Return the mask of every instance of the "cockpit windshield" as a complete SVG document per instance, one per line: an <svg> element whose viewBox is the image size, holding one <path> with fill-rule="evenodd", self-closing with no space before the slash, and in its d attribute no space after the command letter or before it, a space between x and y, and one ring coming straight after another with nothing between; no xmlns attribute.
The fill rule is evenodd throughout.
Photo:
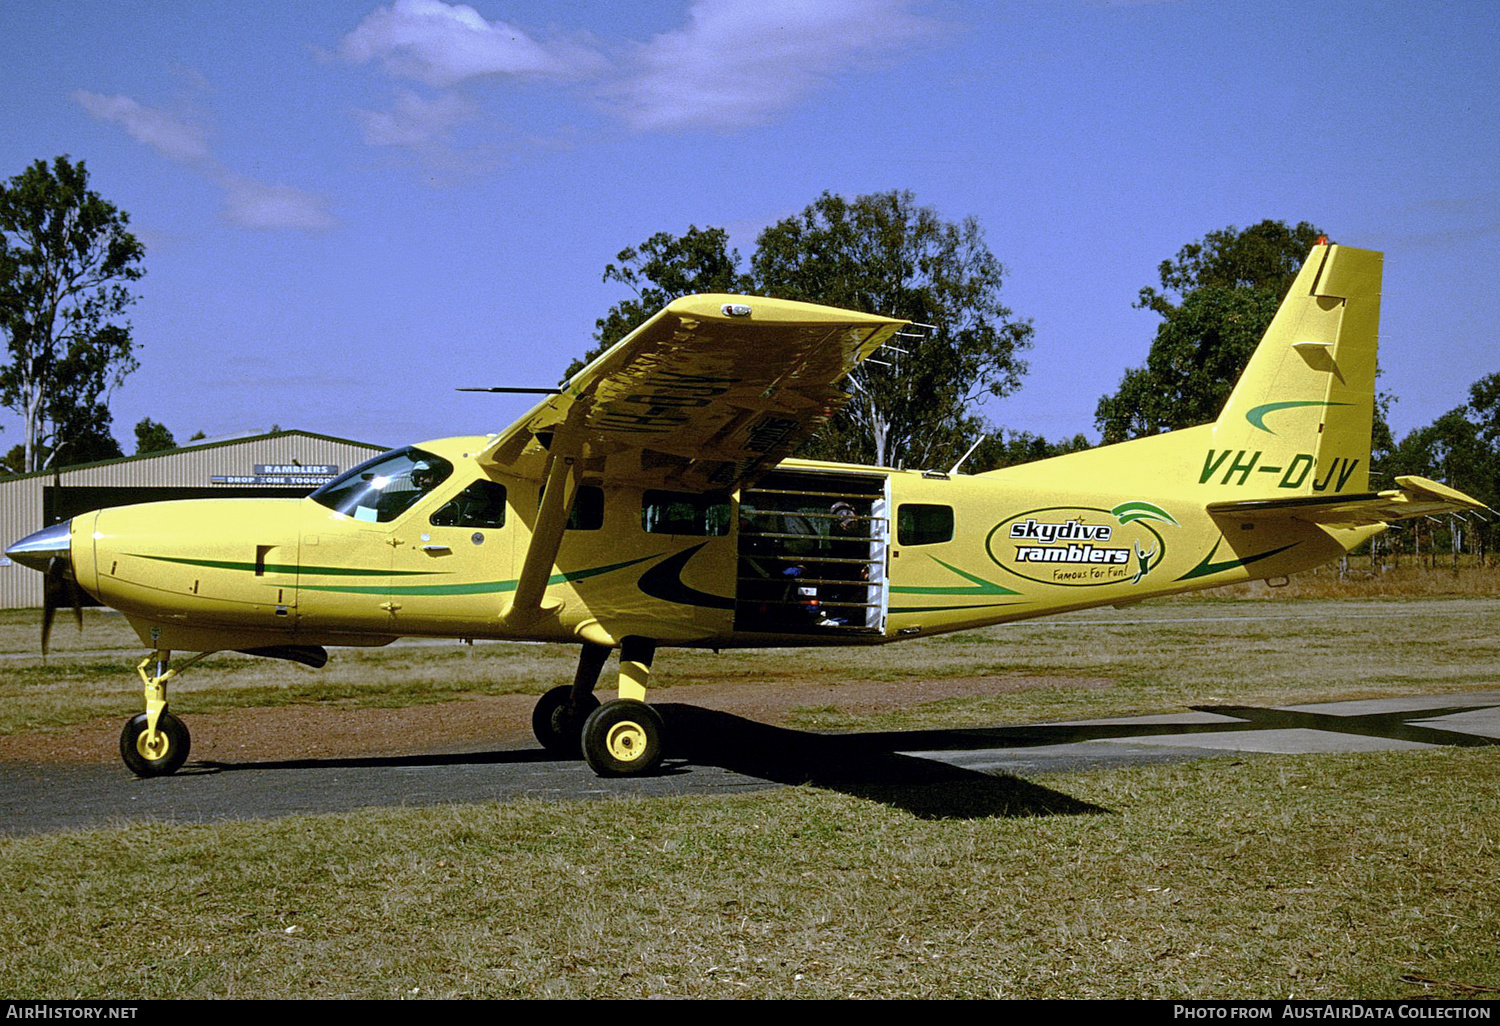
<svg viewBox="0 0 1500 1026"><path fill-rule="evenodd" d="M453 474L453 465L447 460L412 446L382 454L350 470L310 494L312 499L329 508L358 520L388 523Z"/></svg>

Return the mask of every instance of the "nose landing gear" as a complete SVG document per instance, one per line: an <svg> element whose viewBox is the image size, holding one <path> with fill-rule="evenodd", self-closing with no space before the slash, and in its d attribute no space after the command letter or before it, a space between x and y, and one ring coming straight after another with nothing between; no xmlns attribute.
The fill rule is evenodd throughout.
<svg viewBox="0 0 1500 1026"><path fill-rule="evenodd" d="M167 709L165 682L210 653L201 651L175 668L169 668L171 652L159 649L141 662L137 668L143 682L146 711L131 718L123 728L120 741L121 756L128 769L137 776L142 778L171 775L181 768L189 754L191 742L189 731L184 723Z"/></svg>

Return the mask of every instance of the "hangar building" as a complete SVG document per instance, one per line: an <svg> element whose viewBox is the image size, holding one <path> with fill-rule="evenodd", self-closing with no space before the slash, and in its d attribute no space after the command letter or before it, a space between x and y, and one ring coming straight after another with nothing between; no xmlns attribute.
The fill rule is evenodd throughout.
<svg viewBox="0 0 1500 1026"><path fill-rule="evenodd" d="M166 451L50 470L0 481L0 549L39 529L95 509L144 502L207 497L296 497L305 495L333 477L383 451L383 446L295 430L278 430L267 433L206 440ZM42 574L0 557L0 608L26 608L42 606Z"/></svg>

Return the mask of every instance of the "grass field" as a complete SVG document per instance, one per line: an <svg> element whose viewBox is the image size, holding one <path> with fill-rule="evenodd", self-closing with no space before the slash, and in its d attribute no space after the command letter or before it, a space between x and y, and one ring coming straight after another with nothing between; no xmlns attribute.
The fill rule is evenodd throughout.
<svg viewBox="0 0 1500 1026"><path fill-rule="evenodd" d="M1256 757L1010 781L1025 814L920 818L892 805L805 786L739 796L575 803L489 803L193 827L155 825L0 840L0 994L15 998L354 997L1500 997L1500 749L1483 748L1336 756ZM663 652L657 667L673 681L836 681L1018 673L1055 677L1062 686L858 716L836 704L800 711L801 725L861 729L994 723L1173 709L1208 701L1268 704L1418 692L1494 689L1500 681L1500 598L1350 600L1202 598L1107 610L870 650L731 653ZM327 701L359 705L443 700L468 690L537 692L570 676L573 653L553 646L412 646L340 654L324 671L218 656L173 691L182 712L244 704ZM94 614L82 643L65 627L45 669L26 657L36 626L21 615L0 621L0 651L8 654L3 730L43 730L139 708L129 665L140 653L117 619ZM1106 687L1067 687L1080 677L1110 682Z"/></svg>
<svg viewBox="0 0 1500 1026"><path fill-rule="evenodd" d="M1472 690L1476 680L1500 681L1500 600L1491 597L1449 596L1426 599L1267 599L1193 598L1090 611L872 648L734 651L663 650L656 659L656 679L662 683L822 683L1022 675L1054 677L1060 686L914 707L876 719L847 716L838 706L805 709L793 725L822 728L948 726L1174 710L1197 704L1228 701L1262 704L1346 699L1421 691ZM387 707L450 701L466 694L539 693L571 679L578 654L570 646L415 642L374 649L339 649L324 669L231 654L218 654L191 668L169 686L173 708L183 715L235 707L308 703ZM145 653L120 616L88 609L84 634L63 623L54 632L53 653L45 664L35 656L37 615L34 611L0 613L0 654L7 671L0 679L0 734L47 729L106 717L123 719L141 709L140 684L133 667ZM1110 687L1072 687L1073 680L1097 684L1102 677Z"/></svg>

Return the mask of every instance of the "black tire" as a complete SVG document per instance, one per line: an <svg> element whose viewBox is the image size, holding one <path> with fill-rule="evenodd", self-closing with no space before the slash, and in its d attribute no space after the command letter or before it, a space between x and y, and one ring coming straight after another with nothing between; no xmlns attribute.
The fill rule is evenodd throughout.
<svg viewBox="0 0 1500 1026"><path fill-rule="evenodd" d="M572 688L566 684L547 691L534 707L532 718L533 731L537 739L547 751L562 758L577 759L583 754L581 737L583 725L589 715L600 706L599 699L591 693L585 696L576 712L570 713L569 705Z"/></svg>
<svg viewBox="0 0 1500 1026"><path fill-rule="evenodd" d="M661 763L663 723L658 713L646 703L628 699L616 699L603 704L588 717L582 728L583 755L588 765L600 776L642 775L654 771Z"/></svg>
<svg viewBox="0 0 1500 1026"><path fill-rule="evenodd" d="M171 775L183 765L190 751L190 735L185 723L164 709L157 722L158 736L165 739L165 750L153 753L146 749L147 714L143 712L130 719L122 731L120 742L120 753L126 765L136 776L144 778Z"/></svg>

